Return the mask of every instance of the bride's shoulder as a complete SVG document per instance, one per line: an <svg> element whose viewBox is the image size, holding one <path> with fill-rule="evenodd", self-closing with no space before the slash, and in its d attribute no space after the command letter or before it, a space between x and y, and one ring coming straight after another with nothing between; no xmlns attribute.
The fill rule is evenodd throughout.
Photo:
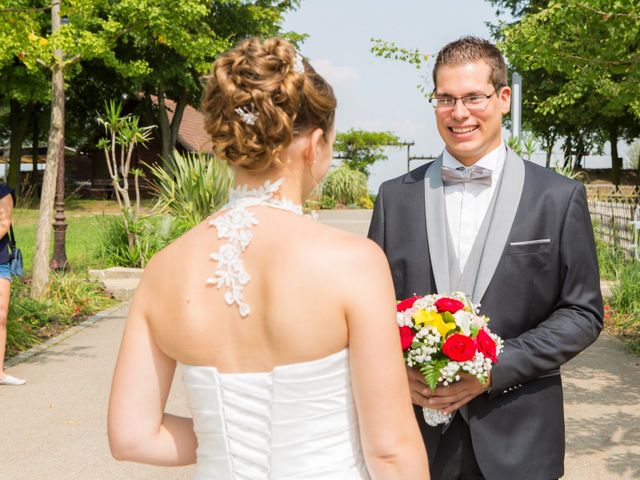
<svg viewBox="0 0 640 480"><path fill-rule="evenodd" d="M387 260L381 248L373 241L365 237L358 235L333 227L321 224L318 228L324 231L325 235L319 235L315 238L321 239L319 247L328 255L331 255L336 262L344 269L363 268L369 268L377 266L387 267Z"/></svg>

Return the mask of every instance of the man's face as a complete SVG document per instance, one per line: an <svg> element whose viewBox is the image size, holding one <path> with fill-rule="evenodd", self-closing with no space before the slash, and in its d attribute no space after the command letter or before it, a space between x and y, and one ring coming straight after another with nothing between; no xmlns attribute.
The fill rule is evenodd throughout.
<svg viewBox="0 0 640 480"><path fill-rule="evenodd" d="M482 110L471 110L465 106L461 100L457 100L453 108L444 109L436 108L435 112L437 127L449 153L464 165L470 166L500 145L502 139L501 132L502 116L509 112L510 100L510 87L502 87L497 93L490 79L490 66L481 60L474 63L455 65L443 65L438 68L436 79L436 96L461 97L476 95L492 95Z"/></svg>

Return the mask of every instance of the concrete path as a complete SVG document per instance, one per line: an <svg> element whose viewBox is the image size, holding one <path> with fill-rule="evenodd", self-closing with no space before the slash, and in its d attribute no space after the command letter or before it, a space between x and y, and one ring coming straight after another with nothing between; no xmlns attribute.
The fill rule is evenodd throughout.
<svg viewBox="0 0 640 480"><path fill-rule="evenodd" d="M117 462L110 457L106 437L106 410L111 377L128 305L123 305L101 314L39 348L10 361L8 371L29 381L24 387L0 387L0 480L120 480L179 480L191 478L193 467L163 468ZM564 367L567 439L566 480L617 480L640 479L640 359L628 353L617 339L604 333L595 344ZM320 220L359 234L366 232L370 211L321 211ZM180 383L175 381L168 407L171 413L187 414L184 392Z"/></svg>

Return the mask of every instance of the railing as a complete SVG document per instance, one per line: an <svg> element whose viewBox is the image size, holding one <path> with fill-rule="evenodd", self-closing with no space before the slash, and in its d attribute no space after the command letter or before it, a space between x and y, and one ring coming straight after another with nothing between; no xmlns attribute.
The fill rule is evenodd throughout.
<svg viewBox="0 0 640 480"><path fill-rule="evenodd" d="M639 259L638 233L640 229L640 196L637 191L637 187L623 187L616 188L610 185L588 185L587 188L589 209L594 226L595 235L610 246L623 250L629 257Z"/></svg>

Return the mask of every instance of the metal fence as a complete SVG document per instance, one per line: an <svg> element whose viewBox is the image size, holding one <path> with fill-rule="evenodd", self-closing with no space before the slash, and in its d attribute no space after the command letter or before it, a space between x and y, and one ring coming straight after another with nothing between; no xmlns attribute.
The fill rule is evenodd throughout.
<svg viewBox="0 0 640 480"><path fill-rule="evenodd" d="M629 188L628 191L617 189L609 185L603 186L595 185L587 186L589 208L594 227L595 235L610 246L623 250L629 257L639 259L639 242L638 233L640 229L640 196L635 188Z"/></svg>

